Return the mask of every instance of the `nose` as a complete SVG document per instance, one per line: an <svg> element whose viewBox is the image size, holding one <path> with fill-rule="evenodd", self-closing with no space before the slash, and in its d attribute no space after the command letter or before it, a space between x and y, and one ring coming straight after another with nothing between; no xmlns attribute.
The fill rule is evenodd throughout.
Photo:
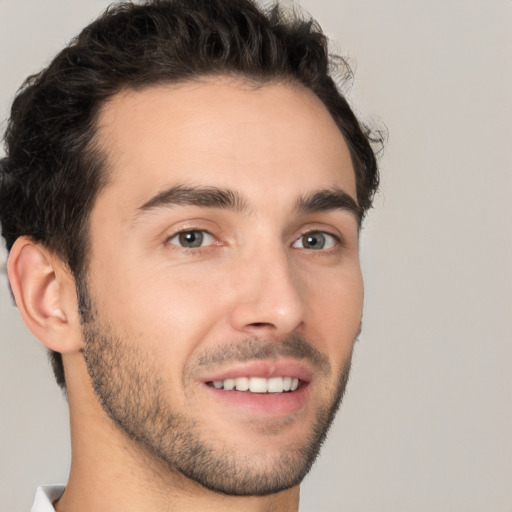
<svg viewBox="0 0 512 512"><path fill-rule="evenodd" d="M299 277L290 264L285 248L280 245L275 248L262 248L248 256L246 261L240 263L239 271L235 272L236 280L233 285L235 291L231 311L231 325L235 330L251 335L257 335L270 334L277 337L281 337L297 330L304 321L305 306Z"/></svg>

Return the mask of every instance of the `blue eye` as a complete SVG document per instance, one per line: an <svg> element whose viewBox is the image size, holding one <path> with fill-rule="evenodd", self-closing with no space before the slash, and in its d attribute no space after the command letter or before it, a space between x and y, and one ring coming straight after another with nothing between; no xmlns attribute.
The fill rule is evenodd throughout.
<svg viewBox="0 0 512 512"><path fill-rule="evenodd" d="M306 233L299 238L293 245L293 247L314 250L323 250L332 248L337 244L337 240L334 236L327 233L318 231Z"/></svg>
<svg viewBox="0 0 512 512"><path fill-rule="evenodd" d="M213 244L213 236L206 231L202 230L191 230L189 231L184 231L180 232L173 236L169 239L169 243L185 248L197 248L202 247Z"/></svg>

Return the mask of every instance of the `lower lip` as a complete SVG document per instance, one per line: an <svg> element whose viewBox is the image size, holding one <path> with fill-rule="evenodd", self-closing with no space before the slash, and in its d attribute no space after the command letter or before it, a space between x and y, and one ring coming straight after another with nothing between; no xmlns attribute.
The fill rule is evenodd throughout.
<svg viewBox="0 0 512 512"><path fill-rule="evenodd" d="M283 416L299 411L305 406L309 393L309 383L303 383L296 391L280 393L255 393L240 391L228 391L204 385L207 391L213 394L216 399L229 406L240 409L246 413L258 415Z"/></svg>

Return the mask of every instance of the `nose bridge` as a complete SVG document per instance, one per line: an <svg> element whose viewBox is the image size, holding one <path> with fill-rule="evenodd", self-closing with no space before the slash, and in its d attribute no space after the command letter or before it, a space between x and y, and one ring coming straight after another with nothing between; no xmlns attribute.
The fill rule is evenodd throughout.
<svg viewBox="0 0 512 512"><path fill-rule="evenodd" d="M276 238L254 244L241 259L237 274L238 276L232 312L232 322L235 329L251 332L265 330L284 335L295 330L303 322L304 306L299 277L293 268L286 248L281 240Z"/></svg>

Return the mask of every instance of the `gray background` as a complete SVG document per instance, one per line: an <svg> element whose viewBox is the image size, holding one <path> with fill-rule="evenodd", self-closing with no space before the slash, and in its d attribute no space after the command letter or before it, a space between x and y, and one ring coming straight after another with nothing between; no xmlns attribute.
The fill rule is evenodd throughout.
<svg viewBox="0 0 512 512"><path fill-rule="evenodd" d="M512 190L512 44L511 40L512 2L508 0L304 0L300 3L314 15L357 70L350 96L365 120L383 120L391 135L382 162L382 188L362 236L362 256L366 285L365 326L356 350L349 392L319 461L303 486L301 511L430 512L512 512L512 208L509 201ZM70 462L66 404L52 379L44 351L21 322L7 292L5 276L0 277L0 512L29 510L35 485L65 481ZM5 119L16 88L28 74L36 71L108 3L102 0L0 0L0 120Z"/></svg>

